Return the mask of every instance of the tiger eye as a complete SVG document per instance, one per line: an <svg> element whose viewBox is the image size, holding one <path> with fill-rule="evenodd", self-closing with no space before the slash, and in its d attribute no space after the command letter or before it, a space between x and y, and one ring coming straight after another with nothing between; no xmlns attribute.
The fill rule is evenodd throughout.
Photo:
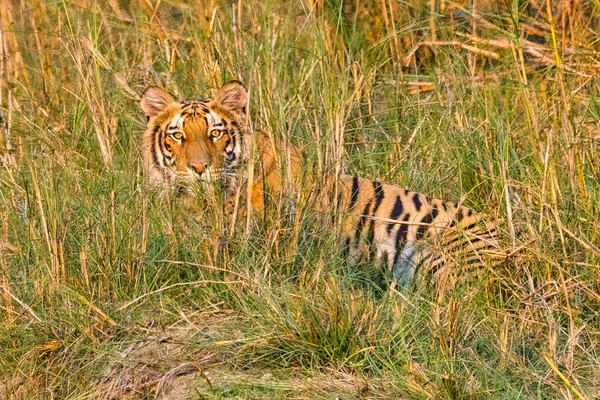
<svg viewBox="0 0 600 400"><path fill-rule="evenodd" d="M181 140L183 137L183 133L179 132L174 132L176 133L171 134L171 137L176 140Z"/></svg>

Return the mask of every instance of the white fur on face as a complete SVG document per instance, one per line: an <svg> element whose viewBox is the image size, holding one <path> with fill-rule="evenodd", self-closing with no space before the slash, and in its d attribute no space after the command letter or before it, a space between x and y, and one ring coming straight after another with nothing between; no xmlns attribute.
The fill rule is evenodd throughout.
<svg viewBox="0 0 600 400"><path fill-rule="evenodd" d="M175 123L175 125L178 129L182 129L183 128L183 124L185 119L179 114L176 114L172 119L171 121Z"/></svg>

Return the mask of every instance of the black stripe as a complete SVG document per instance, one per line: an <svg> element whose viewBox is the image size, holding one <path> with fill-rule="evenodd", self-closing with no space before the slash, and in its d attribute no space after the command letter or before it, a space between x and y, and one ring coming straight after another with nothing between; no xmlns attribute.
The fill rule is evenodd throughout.
<svg viewBox="0 0 600 400"><path fill-rule="evenodd" d="M359 243L364 224L367 218L366 216L369 215L369 211L372 203L372 198L366 205L362 213L355 232L355 240L357 244ZM368 243L369 245L372 243Z"/></svg>
<svg viewBox="0 0 600 400"><path fill-rule="evenodd" d="M464 217L464 215L463 210L458 210L457 214L455 218L455 222L458 223L460 223Z"/></svg>
<svg viewBox="0 0 600 400"><path fill-rule="evenodd" d="M399 257L404 247L406 240L408 229L408 224L404 223L399 225L400 226L397 232L395 246L396 253L394 257L394 268L396 265ZM410 217L409 213L403 218L403 222L408 222Z"/></svg>
<svg viewBox="0 0 600 400"><path fill-rule="evenodd" d="M469 231L478 225L478 222L475 222L473 223L468 226L462 229L465 231Z"/></svg>
<svg viewBox="0 0 600 400"><path fill-rule="evenodd" d="M476 254L472 256L467 258L466 260L461 260L463 264L463 265L472 266L479 266L483 267L485 264L486 263L482 263L482 260L480 256Z"/></svg>
<svg viewBox="0 0 600 400"><path fill-rule="evenodd" d="M350 246L351 240L349 237L347 237L345 243L345 244L342 250L342 256L344 260L347 260L349 255Z"/></svg>
<svg viewBox="0 0 600 400"><path fill-rule="evenodd" d="M477 222L476 222L463 229L461 229L458 233L457 231L457 236L451 240L443 243L445 249L450 250L450 246L462 240L466 242L468 238L469 239L472 243L475 243L482 240L482 239L478 238L474 238L470 239L468 236L469 231L473 229L473 228L477 226ZM452 246L453 250L459 246Z"/></svg>
<svg viewBox="0 0 600 400"><path fill-rule="evenodd" d="M419 212L422 204L420 200L419 194L415 193L413 197L413 202L416 208L417 212Z"/></svg>
<svg viewBox="0 0 600 400"><path fill-rule="evenodd" d="M437 259L436 258L435 262L431 262L430 266L431 265L434 265L429 269L428 273L431 275L434 275L441 269L445 266L445 261L443 257L441 257ZM437 262L437 264L433 264Z"/></svg>
<svg viewBox="0 0 600 400"><path fill-rule="evenodd" d="M171 151L168 149L167 148L167 144L165 140L165 135L163 130L159 138L159 143L160 149L164 158L166 159L166 153Z"/></svg>
<svg viewBox="0 0 600 400"><path fill-rule="evenodd" d="M156 140L156 144L158 147L156 150L158 154L159 151L162 157L163 158L158 158L158 162L161 168L165 168L165 162L164 164L165 157L164 142L166 137L166 133L165 130L159 130L158 133Z"/></svg>
<svg viewBox="0 0 600 400"><path fill-rule="evenodd" d="M445 250L453 250L451 249L458 247L456 246L450 246L460 241L464 241L465 239L465 235L461 234L457 234L457 236L456 236L450 240L443 243L443 246Z"/></svg>
<svg viewBox="0 0 600 400"><path fill-rule="evenodd" d="M376 199L376 202L372 212L373 217L384 199L385 195L382 186L380 182L374 181L372 183Z"/></svg>
<svg viewBox="0 0 600 400"><path fill-rule="evenodd" d="M497 233L498 235L496 228L494 227L493 229L485 231L484 233L485 237L496 240L497 238Z"/></svg>
<svg viewBox="0 0 600 400"><path fill-rule="evenodd" d="M393 220L397 220L402 213L403 211L403 202L400 196L399 195L396 197L396 201L393 209L391 213L389 218ZM391 223L387 226L387 231L388 235L392 233L393 228L398 224Z"/></svg>
<svg viewBox="0 0 600 400"><path fill-rule="evenodd" d="M436 206L435 204L432 209L432 214L431 212L432 217L432 221L435 220L439 213L437 204Z"/></svg>
<svg viewBox="0 0 600 400"><path fill-rule="evenodd" d="M421 221L422 224L428 224L426 225L421 225L417 230L416 236L416 240L418 240L422 239L425 233L431 226L432 225L430 225L433 220L433 218L432 214L427 214Z"/></svg>
<svg viewBox="0 0 600 400"><path fill-rule="evenodd" d="M160 165L160 169L163 176L167 178L167 167L172 165L171 158L166 156L164 147L167 135L166 130L162 129L158 132L157 141L157 152L160 153L160 158L158 161Z"/></svg>
<svg viewBox="0 0 600 400"><path fill-rule="evenodd" d="M381 183L377 182L378 181L373 181L372 183L375 195L375 200L376 198L375 204L371 212L370 216L376 217L377 210L383 201L385 196ZM367 242L372 245L374 241L375 220L371 219L368 224L370 224L368 229Z"/></svg>
<svg viewBox="0 0 600 400"><path fill-rule="evenodd" d="M353 177L353 183L349 206L348 209L350 212L356 204L359 192L359 184L358 177Z"/></svg>
<svg viewBox="0 0 600 400"><path fill-rule="evenodd" d="M375 205L373 206L373 210L371 210L371 216L376 217L377 215L377 210L383 201L385 194L382 187L380 182L375 181L370 183L374 184L373 185L373 190L375 193ZM369 232L367 235L367 242L372 245L375 238L375 219L371 219L369 222Z"/></svg>
<svg viewBox="0 0 600 400"><path fill-rule="evenodd" d="M155 166L160 169L161 166L157 157L156 148L157 135L159 134L160 129L160 125L156 125L153 130L152 132L151 149L152 156L154 163Z"/></svg>

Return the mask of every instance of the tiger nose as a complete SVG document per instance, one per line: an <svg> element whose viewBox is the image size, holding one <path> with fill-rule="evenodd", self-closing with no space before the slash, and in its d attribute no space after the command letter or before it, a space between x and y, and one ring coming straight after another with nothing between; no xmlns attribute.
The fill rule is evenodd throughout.
<svg viewBox="0 0 600 400"><path fill-rule="evenodd" d="M194 172L198 174L202 174L203 170L207 167L208 163L209 162L203 161L199 162L191 162L188 164L189 168L193 170Z"/></svg>

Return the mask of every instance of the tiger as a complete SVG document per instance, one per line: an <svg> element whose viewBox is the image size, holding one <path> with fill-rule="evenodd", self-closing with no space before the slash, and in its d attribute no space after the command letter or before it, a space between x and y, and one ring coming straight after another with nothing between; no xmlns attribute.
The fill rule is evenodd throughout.
<svg viewBox="0 0 600 400"><path fill-rule="evenodd" d="M176 101L173 95L157 87L149 87L142 94L141 107L146 115L147 125L143 137L142 149L144 174L149 184L153 186L162 186L167 190L176 188L179 194L190 195L188 182L198 180L205 184L210 184L223 177L229 187L235 187L237 182L235 173L241 156L244 124L246 113L247 94L240 82L232 81L222 87L213 99L206 101L198 100Z"/></svg>
<svg viewBox="0 0 600 400"><path fill-rule="evenodd" d="M425 195L393 185L346 174L324 180L312 177L312 185L299 182L305 159L302 151L293 146L287 157L274 151L269 135L263 131L259 131L255 140L259 168L249 192L252 207L257 213L264 210L267 196L278 197L286 194L285 178L281 166L281 158L287 158L287 171L292 179L294 188L311 187L317 212L332 212L340 217L341 224L339 234L347 258L356 259L368 254L383 262L392 276L392 285L404 287L410 284L419 270L424 267L435 278L445 266L454 263L482 266L491 259L505 259L505 253L501 249L496 223L460 204L431 198ZM247 127L248 92L240 81L231 81L222 86L212 100L191 100L177 101L171 94L157 87L150 87L142 94L141 107L147 117L147 126L143 136L143 154L145 175L151 184L186 193L185 184L196 181L208 185L219 182L226 188L225 193L231 196L238 188L238 171L242 162L251 156L245 143L254 135Z"/></svg>

